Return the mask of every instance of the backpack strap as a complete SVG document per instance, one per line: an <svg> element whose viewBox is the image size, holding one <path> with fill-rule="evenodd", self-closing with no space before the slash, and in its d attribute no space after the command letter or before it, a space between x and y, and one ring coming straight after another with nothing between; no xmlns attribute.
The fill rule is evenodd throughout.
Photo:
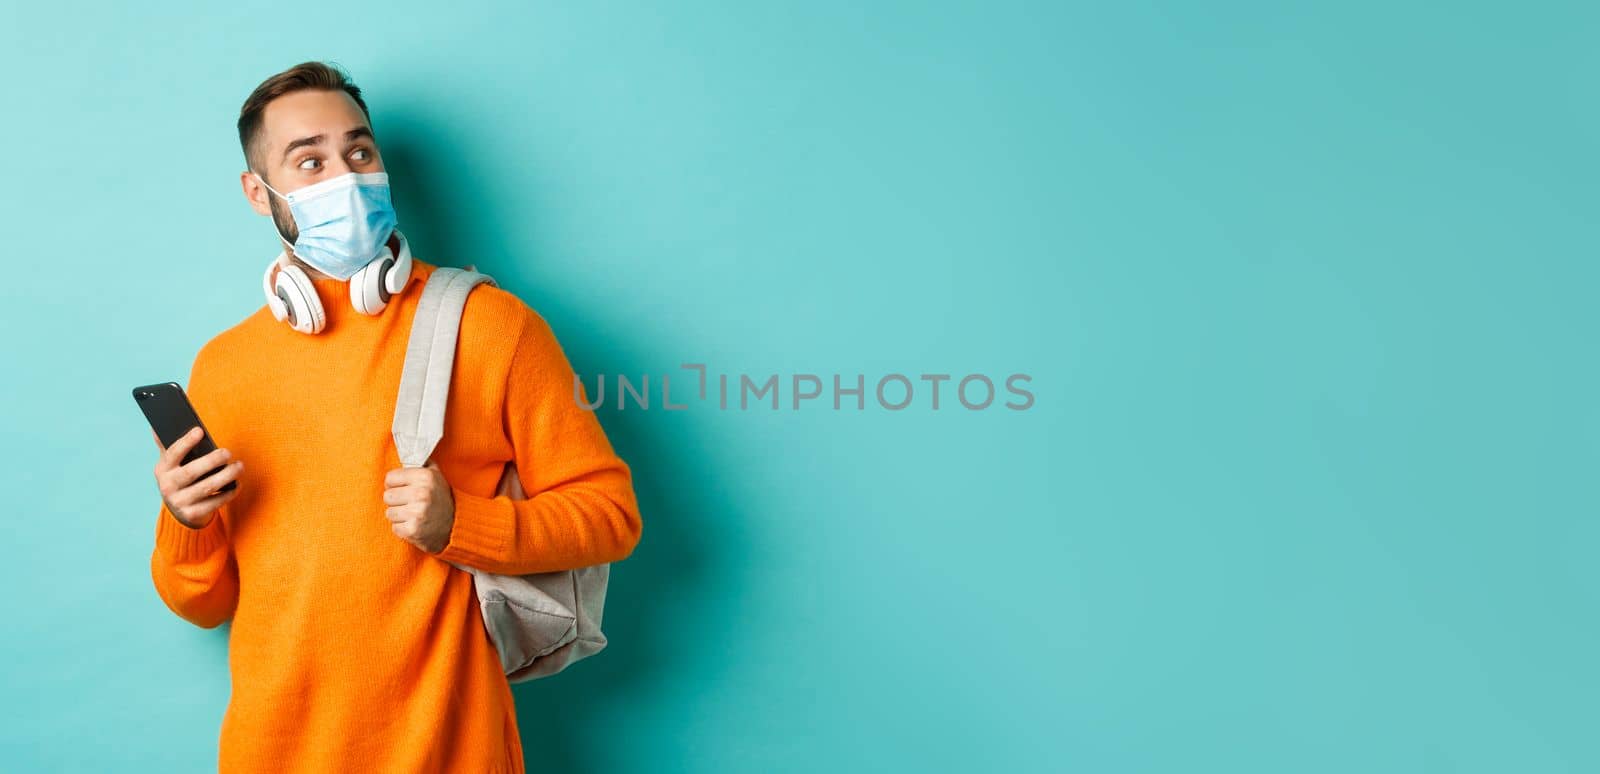
<svg viewBox="0 0 1600 774"><path fill-rule="evenodd" d="M402 372L392 428L393 437L400 460L406 467L420 467L425 463L442 437L445 412L461 316L467 296L479 284L498 285L489 275L448 267L437 267L430 273L416 308Z"/></svg>

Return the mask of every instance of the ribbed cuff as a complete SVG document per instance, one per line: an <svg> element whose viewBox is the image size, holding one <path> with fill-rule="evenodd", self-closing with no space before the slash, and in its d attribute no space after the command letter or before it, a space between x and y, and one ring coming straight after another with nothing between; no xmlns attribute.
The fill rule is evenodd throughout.
<svg viewBox="0 0 1600 774"><path fill-rule="evenodd" d="M163 500L160 510L156 535L156 545L169 561L174 563L191 562L203 559L226 547L227 537L222 525L221 514L214 514L211 519L203 528L195 529L184 525L167 507Z"/></svg>
<svg viewBox="0 0 1600 774"><path fill-rule="evenodd" d="M452 487L455 511L449 543L435 555L446 561L478 567L503 562L514 528L515 509L509 498L491 498L474 495Z"/></svg>

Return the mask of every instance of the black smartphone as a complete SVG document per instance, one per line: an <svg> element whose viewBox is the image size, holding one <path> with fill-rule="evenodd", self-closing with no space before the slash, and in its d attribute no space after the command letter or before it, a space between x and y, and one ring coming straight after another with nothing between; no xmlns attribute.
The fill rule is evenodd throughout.
<svg viewBox="0 0 1600 774"><path fill-rule="evenodd" d="M150 425L166 448L197 426L201 427L203 436L180 463L186 464L218 448L204 426L182 388L175 382L137 386L132 392ZM232 480L223 485L217 492L227 492L236 489L237 480ZM210 476L223 468L219 466L204 474Z"/></svg>

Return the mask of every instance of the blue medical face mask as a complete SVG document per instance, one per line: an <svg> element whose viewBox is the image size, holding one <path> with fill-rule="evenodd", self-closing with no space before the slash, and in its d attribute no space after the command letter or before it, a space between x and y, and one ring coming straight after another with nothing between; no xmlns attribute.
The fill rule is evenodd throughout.
<svg viewBox="0 0 1600 774"><path fill-rule="evenodd" d="M349 173L294 190L285 195L274 190L257 174L258 180L287 203L298 230L298 237L290 247L295 255L317 270L342 280L347 280L379 254L397 224L386 173Z"/></svg>

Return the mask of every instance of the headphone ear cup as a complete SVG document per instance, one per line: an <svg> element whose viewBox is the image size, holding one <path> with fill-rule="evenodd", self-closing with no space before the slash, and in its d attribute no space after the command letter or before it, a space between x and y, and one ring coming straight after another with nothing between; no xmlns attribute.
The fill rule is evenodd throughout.
<svg viewBox="0 0 1600 774"><path fill-rule="evenodd" d="M276 320L283 321L287 316L287 309L283 300L278 295L273 282L273 272L279 263L276 257L268 266L263 276L263 289L269 311Z"/></svg>
<svg viewBox="0 0 1600 774"><path fill-rule="evenodd" d="M278 295L288 309L289 320L294 330L310 334L320 333L325 328L326 318L318 296L308 276L297 266L290 264L279 269L275 286Z"/></svg>
<svg viewBox="0 0 1600 774"><path fill-rule="evenodd" d="M358 312L368 315L377 315L384 309L390 296L384 288L386 274L394 261L388 248L384 248L378 257L361 268L349 283L349 291L352 305Z"/></svg>
<svg viewBox="0 0 1600 774"><path fill-rule="evenodd" d="M413 266L411 253L404 237L399 236L400 255L384 275L384 286L390 296L401 292L410 278Z"/></svg>

